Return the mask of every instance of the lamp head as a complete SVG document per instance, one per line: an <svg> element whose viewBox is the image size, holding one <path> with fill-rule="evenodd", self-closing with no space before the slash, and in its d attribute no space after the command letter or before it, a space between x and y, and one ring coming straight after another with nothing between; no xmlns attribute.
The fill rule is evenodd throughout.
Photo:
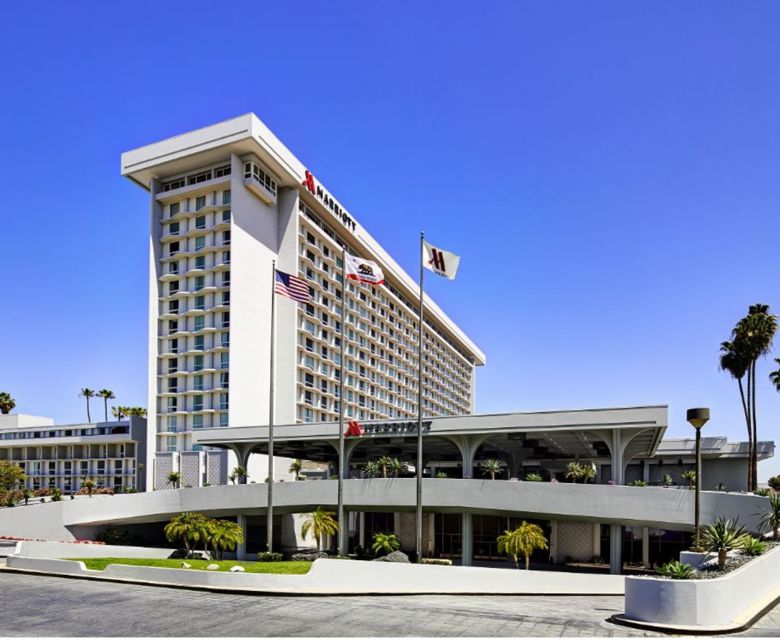
<svg viewBox="0 0 780 640"><path fill-rule="evenodd" d="M701 429L710 419L710 408L693 408L687 410L687 421L697 430Z"/></svg>

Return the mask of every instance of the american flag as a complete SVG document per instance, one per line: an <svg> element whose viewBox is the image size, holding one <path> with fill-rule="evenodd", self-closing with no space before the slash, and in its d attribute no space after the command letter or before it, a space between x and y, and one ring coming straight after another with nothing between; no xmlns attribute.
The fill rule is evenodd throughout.
<svg viewBox="0 0 780 640"><path fill-rule="evenodd" d="M310 302L312 298L308 284L305 280L289 274L276 270L275 279L275 293L279 294L299 302Z"/></svg>

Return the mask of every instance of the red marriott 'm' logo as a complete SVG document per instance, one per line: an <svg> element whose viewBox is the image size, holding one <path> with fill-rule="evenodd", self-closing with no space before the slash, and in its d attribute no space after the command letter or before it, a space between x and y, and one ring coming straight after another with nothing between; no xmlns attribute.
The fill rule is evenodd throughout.
<svg viewBox="0 0 780 640"><path fill-rule="evenodd" d="M313 176L307 169L305 172L305 177L302 183L302 185L306 187L312 194L316 194L316 190Z"/></svg>
<svg viewBox="0 0 780 640"><path fill-rule="evenodd" d="M429 265L432 265L433 269L437 271L446 272L445 260L442 252L435 248L431 248L431 258L429 261Z"/></svg>

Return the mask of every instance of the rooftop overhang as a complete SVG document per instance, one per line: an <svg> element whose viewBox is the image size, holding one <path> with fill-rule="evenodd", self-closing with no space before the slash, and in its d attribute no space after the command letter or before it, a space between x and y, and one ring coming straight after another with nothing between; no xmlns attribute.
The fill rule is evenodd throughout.
<svg viewBox="0 0 780 640"><path fill-rule="evenodd" d="M641 407L492 414L425 418L423 422L424 447L427 460L460 461L459 445L467 440L482 447L483 457L502 456L517 456L521 460L610 459L614 432L619 432L622 442L629 443L624 454L628 458L653 456L667 428L667 406ZM277 456L323 461L335 461L339 435L339 424L335 422L281 425L274 428L274 449ZM347 440L354 444L353 462L385 455L414 459L417 435L417 420L377 420L362 423L364 433L360 438L351 437ZM267 454L269 431L266 425L209 429L193 432L193 442L205 446Z"/></svg>

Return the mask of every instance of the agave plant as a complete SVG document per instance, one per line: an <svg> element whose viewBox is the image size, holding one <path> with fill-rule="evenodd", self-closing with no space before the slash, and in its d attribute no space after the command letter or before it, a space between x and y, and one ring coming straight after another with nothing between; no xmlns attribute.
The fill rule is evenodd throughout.
<svg viewBox="0 0 780 640"><path fill-rule="evenodd" d="M381 469L377 461L369 461L364 465L363 470L364 476L367 478L375 478L379 476L381 472Z"/></svg>
<svg viewBox="0 0 780 640"><path fill-rule="evenodd" d="M750 556L757 556L763 554L767 548L767 544L759 539L752 537L747 537L743 542L741 548L744 553Z"/></svg>
<svg viewBox="0 0 780 640"><path fill-rule="evenodd" d="M692 577L694 570L692 566L678 561L671 561L662 565L655 570L660 575L673 579L687 579Z"/></svg>
<svg viewBox="0 0 780 640"><path fill-rule="evenodd" d="M530 472L526 474L525 480L531 482L541 482L542 480L542 476L538 473L534 472Z"/></svg>
<svg viewBox="0 0 780 640"><path fill-rule="evenodd" d="M576 482L583 477L584 468L579 462L573 461L567 464L564 476L572 482Z"/></svg>
<svg viewBox="0 0 780 640"><path fill-rule="evenodd" d="M710 551L717 551L718 555L718 564L719 570L725 569L726 562L728 551L735 549L741 548L749 536L743 526L739 524L737 519L733 520L722 518L718 518L715 522L704 527L701 532L700 539L701 543Z"/></svg>
<svg viewBox="0 0 780 640"><path fill-rule="evenodd" d="M491 475L491 480L495 480L496 474L501 472L506 467L506 463L499 459L491 458L482 461L479 466L484 475Z"/></svg>
<svg viewBox="0 0 780 640"><path fill-rule="evenodd" d="M776 493L771 493L769 496L769 503L767 508L760 514L755 514L760 516L760 522L763 528L772 530L774 539L777 539L780 526L780 494Z"/></svg>

